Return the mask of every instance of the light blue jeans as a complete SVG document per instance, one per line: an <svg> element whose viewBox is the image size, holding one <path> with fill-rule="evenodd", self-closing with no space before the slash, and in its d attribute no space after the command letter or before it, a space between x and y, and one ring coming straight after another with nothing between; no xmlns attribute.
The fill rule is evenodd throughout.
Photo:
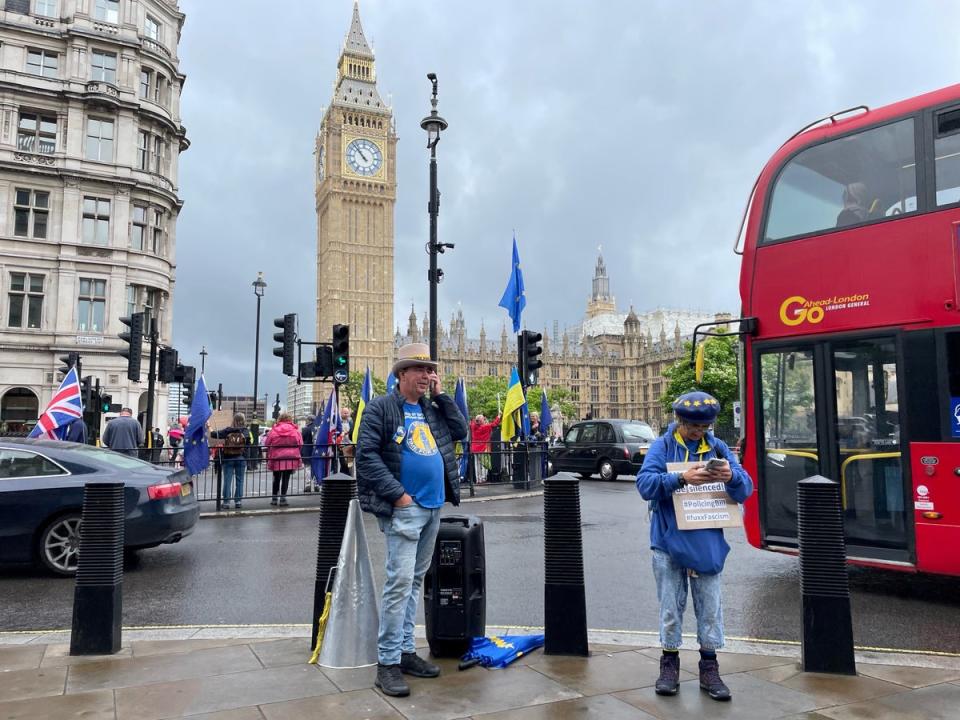
<svg viewBox="0 0 960 720"><path fill-rule="evenodd" d="M234 497L235 503L241 503L243 496L246 460L242 457L226 458L222 459L222 475L223 479L222 492L222 501L224 504L228 503L231 497L231 490L235 489L235 493Z"/></svg>
<svg viewBox="0 0 960 720"><path fill-rule="evenodd" d="M688 575L687 570L676 565L667 553L654 548L652 562L660 608L660 641L663 649L672 650L680 648L682 641L682 623L687 600L689 582L697 623L697 638L702 650L716 650L723 647L724 641L721 594L721 573Z"/></svg>
<svg viewBox="0 0 960 720"><path fill-rule="evenodd" d="M405 508L395 508L392 518L377 518L386 541L385 581L381 602L378 644L378 662L384 665L394 665L400 663L401 653L415 652L414 623L424 576L430 566L440 522L440 509L427 509L413 503Z"/></svg>

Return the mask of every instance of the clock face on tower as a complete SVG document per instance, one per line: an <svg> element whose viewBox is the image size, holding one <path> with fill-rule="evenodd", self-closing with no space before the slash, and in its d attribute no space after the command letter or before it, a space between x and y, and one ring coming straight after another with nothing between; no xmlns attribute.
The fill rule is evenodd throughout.
<svg viewBox="0 0 960 720"><path fill-rule="evenodd" d="M383 164L383 156L380 147L371 140L364 138L359 138L352 141L347 145L345 155L347 164L354 173L364 176L374 176L378 174Z"/></svg>

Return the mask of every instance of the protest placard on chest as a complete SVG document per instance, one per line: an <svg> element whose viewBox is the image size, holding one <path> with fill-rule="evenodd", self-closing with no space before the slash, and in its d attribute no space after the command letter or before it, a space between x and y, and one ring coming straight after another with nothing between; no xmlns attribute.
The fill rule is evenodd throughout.
<svg viewBox="0 0 960 720"><path fill-rule="evenodd" d="M674 492L673 501L678 529L684 530L712 528L743 527L742 513L738 504L729 497L722 482L703 485L687 485ZM691 462L667 463L667 472L682 472L699 464Z"/></svg>

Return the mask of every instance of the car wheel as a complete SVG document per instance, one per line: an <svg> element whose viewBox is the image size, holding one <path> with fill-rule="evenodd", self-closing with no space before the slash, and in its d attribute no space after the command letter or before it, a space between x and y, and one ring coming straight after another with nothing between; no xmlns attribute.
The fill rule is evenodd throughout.
<svg viewBox="0 0 960 720"><path fill-rule="evenodd" d="M38 548L40 560L46 568L56 574L63 576L71 576L76 573L78 560L80 540L81 516L78 512L57 517L46 527L41 535Z"/></svg>
<svg viewBox="0 0 960 720"><path fill-rule="evenodd" d="M612 464L609 460L605 459L599 463L599 473L602 481L611 481L615 479L617 475Z"/></svg>

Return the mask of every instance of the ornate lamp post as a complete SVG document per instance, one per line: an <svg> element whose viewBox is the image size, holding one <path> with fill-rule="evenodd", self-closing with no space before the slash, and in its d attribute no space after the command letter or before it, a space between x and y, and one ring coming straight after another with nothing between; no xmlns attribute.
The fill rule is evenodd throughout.
<svg viewBox="0 0 960 720"><path fill-rule="evenodd" d="M260 271L256 280L252 283L257 300L256 317L255 354L254 382L253 395L253 410L251 420L252 421L256 418L257 408L259 356L260 320L261 302L265 289L267 285L263 279L263 273Z"/></svg>
<svg viewBox="0 0 960 720"><path fill-rule="evenodd" d="M454 243L437 243L437 221L439 212L440 194L437 187L437 173L436 146L440 139L440 133L448 127L447 121L437 114L437 74L429 73L426 78L432 83L431 113L421 121L421 127L427 132L428 138L427 148L431 151L430 164L430 179L428 209L430 220L430 237L427 249L430 259L428 278L430 291L429 310L430 338L429 342L431 359L438 360L437 313L437 287L443 276L443 270L437 267L437 254L444 252L445 248L454 248Z"/></svg>

